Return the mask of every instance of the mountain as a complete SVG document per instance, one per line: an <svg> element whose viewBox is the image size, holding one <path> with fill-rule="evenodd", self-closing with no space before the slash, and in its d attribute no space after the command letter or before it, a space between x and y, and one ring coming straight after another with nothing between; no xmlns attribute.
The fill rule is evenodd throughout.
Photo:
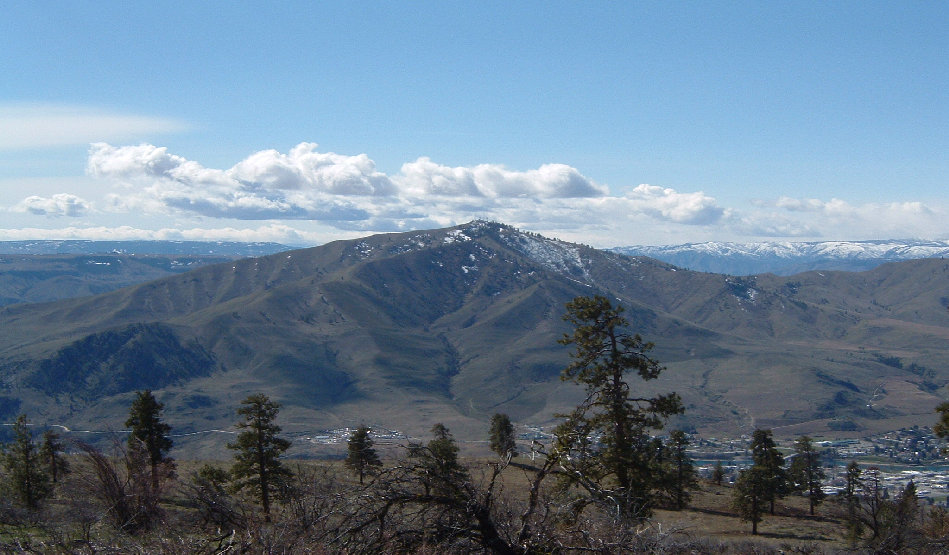
<svg viewBox="0 0 949 555"><path fill-rule="evenodd" d="M757 426L774 428L776 435L862 433L930 423L949 377L949 261L917 260L883 265L867 273L813 272L786 278L770 275L743 278L684 270L650 258L632 257L549 239L496 223L476 222L449 229L375 236L218 264L92 297L0 307L0 420L24 411L34 422L63 424L72 429L120 429L135 390L150 388L166 406L166 420L182 435L175 443L192 454L218 458L229 435L205 430L232 430L237 405L250 393L263 392L284 405L279 420L300 454L319 451L321 430L365 424L422 437L435 422L444 422L461 440L483 440L491 414L504 411L521 425L549 425L581 398L581 390L558 379L570 351L556 342L568 329L562 319L565 302L579 295L603 294L623 305L635 330L657 345L653 354L668 367L658 381L632 383L641 393L675 390L682 395L688 412L674 423L709 434L748 432Z"/></svg>
<svg viewBox="0 0 949 555"><path fill-rule="evenodd" d="M24 302L45 302L97 294L183 272L205 265L253 256L259 256L289 250L287 246L270 243L157 241L12 241L0 242L0 306Z"/></svg>
<svg viewBox="0 0 949 555"><path fill-rule="evenodd" d="M267 255L291 249L292 247L275 243L251 242L253 243L217 241L213 242L160 240L156 241L101 241L79 240L37 240L33 241L0 241L0 254L42 255L65 254L109 254L214 256L236 258Z"/></svg>
<svg viewBox="0 0 949 555"><path fill-rule="evenodd" d="M19 303L46 302L69 298L93 295L192 270L201 266L234 260L232 255L183 255L69 254L35 255L5 254L0 256L0 306Z"/></svg>
<svg viewBox="0 0 949 555"><path fill-rule="evenodd" d="M734 275L747 275L769 273L787 276L807 271L820 270L865 271L887 262L927 258L949 258L949 241L886 240L882 241L837 241L815 242L750 243L709 242L667 246L637 246L615 247L611 251L633 256L649 256L689 270Z"/></svg>

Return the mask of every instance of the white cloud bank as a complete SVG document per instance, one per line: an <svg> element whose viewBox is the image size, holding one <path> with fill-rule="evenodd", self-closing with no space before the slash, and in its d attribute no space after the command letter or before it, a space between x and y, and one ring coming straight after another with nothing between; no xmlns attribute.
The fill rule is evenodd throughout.
<svg viewBox="0 0 949 555"><path fill-rule="evenodd" d="M272 150L257 152L228 169L212 169L168 152L166 148L151 145L117 146L97 142L90 149L87 171L92 176L125 186L122 196L113 196L113 207L187 212L203 217L245 220L308 220L329 223L341 229L388 230L415 228L484 217L515 223L547 221L589 221L590 213L609 212L612 218L648 217L683 224L709 224L721 218L725 211L703 193L685 193L643 185L624 196L611 197L608 188L581 174L576 168L561 164L546 164L533 170L519 171L488 163L466 168L440 165L425 157L403 165L398 175L380 173L366 154L353 156L319 152L315 143L301 143L285 154Z"/></svg>
<svg viewBox="0 0 949 555"><path fill-rule="evenodd" d="M271 149L255 153L227 169L210 168L151 144L128 146L94 143L89 150L87 172L99 189L94 195L66 193L27 197L7 211L30 216L79 218L81 224L59 230L60 237L217 239L274 241L292 244L313 244L375 232L411 230L448 226L478 218L495 220L560 238L604 246L669 243L708 240L812 239L932 238L945 234L946 209L914 203L851 204L842 200L796 199L788 197L751 203L749 210L723 206L709 194L644 184L625 189L618 194L565 164L549 164L523 171L489 163L464 168L443 165L425 157L403 164L399 172L389 175L378 170L367 154L351 155L320 152L315 143L301 143L285 154ZM13 238L25 230L0 230L0 238ZM111 227L102 225L107 219L120 224ZM151 231L148 222L161 222Z"/></svg>
<svg viewBox="0 0 949 555"><path fill-rule="evenodd" d="M182 122L169 119L109 112L88 107L50 104L0 104L0 150L43 148L77 145L86 145L94 141L109 140L120 141L157 133L172 133L186 130L188 126Z"/></svg>

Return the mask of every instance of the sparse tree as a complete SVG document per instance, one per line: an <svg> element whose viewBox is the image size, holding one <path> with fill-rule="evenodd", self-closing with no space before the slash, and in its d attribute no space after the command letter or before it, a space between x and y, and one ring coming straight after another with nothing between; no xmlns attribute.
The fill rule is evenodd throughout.
<svg viewBox="0 0 949 555"><path fill-rule="evenodd" d="M670 434L668 445L668 462L669 492L674 508L680 510L685 508L691 499L691 490L698 486L695 469L691 458L686 451L689 444L688 436L681 430L673 430Z"/></svg>
<svg viewBox="0 0 949 555"><path fill-rule="evenodd" d="M666 417L682 412L681 401L675 393L651 397L638 396L632 393L626 375L633 372L645 381L657 378L663 368L648 355L653 345L626 331L630 323L622 316L623 307L613 307L607 297L576 297L567 304L564 319L575 327L572 334L565 334L560 344L575 346L571 363L562 373L561 380L575 382L586 387L587 397L556 430L554 453L562 467L562 474L568 482L584 488L594 500L620 519L641 519L649 516L655 491L661 480L648 432L661 429Z"/></svg>
<svg viewBox="0 0 949 555"><path fill-rule="evenodd" d="M467 471L457 458L459 449L453 436L447 427L440 423L436 423L431 430L433 437L426 446L414 445L409 447L409 456L419 460L416 472L427 494L432 493L439 495L449 495L468 479Z"/></svg>
<svg viewBox="0 0 949 555"><path fill-rule="evenodd" d="M889 503L886 498L887 497L881 471L875 467L870 467L863 475L861 482L862 489L859 506L861 523L869 528L871 535L868 541L872 544L880 543L885 535L885 526Z"/></svg>
<svg viewBox="0 0 949 555"><path fill-rule="evenodd" d="M917 489L914 481L910 480L902 490L897 498L892 504L891 515L887 524L887 534L883 546L889 551L895 553L901 553L912 547L918 535L918 526L917 519L919 512L919 499L917 495Z"/></svg>
<svg viewBox="0 0 949 555"><path fill-rule="evenodd" d="M490 432L490 447L492 451L496 453L503 459L512 458L517 456L514 427L510 419L506 414L496 413L492 418Z"/></svg>
<svg viewBox="0 0 949 555"><path fill-rule="evenodd" d="M808 495L810 514L814 515L816 506L821 503L826 496L822 489L822 481L825 476L821 463L820 455L815 448L812 439L807 436L802 436L795 441L795 456L791 463L789 471L789 477L795 491L801 492Z"/></svg>
<svg viewBox="0 0 949 555"><path fill-rule="evenodd" d="M147 453L151 474L151 485L156 491L160 486L161 473L170 474L173 469L173 459L166 455L173 445L169 435L171 428L168 424L162 421L161 415L164 405L157 400L149 389L137 392L136 397L130 407L129 416L125 423L130 429L128 444L130 451L143 450Z"/></svg>
<svg viewBox="0 0 949 555"><path fill-rule="evenodd" d="M858 510L860 501L859 494L862 487L861 480L861 469L856 461L852 461L847 465L846 474L845 488L842 493L846 509L846 535L852 547L856 547L857 542L862 534L863 529L861 520L858 517Z"/></svg>
<svg viewBox="0 0 949 555"><path fill-rule="evenodd" d="M753 434L751 446L753 463L759 470L765 481L766 495L769 502L770 514L775 515L775 503L776 499L784 496L788 489L787 475L784 469L784 457L777 448L772 436L771 430L756 429Z"/></svg>
<svg viewBox="0 0 949 555"><path fill-rule="evenodd" d="M752 535L758 535L758 525L766 511L767 504L770 499L770 476L763 467L753 466L739 472L733 492L733 507L738 513L741 519L752 523Z"/></svg>
<svg viewBox="0 0 949 555"><path fill-rule="evenodd" d="M70 468L68 462L63 455L63 446L59 439L59 435L51 429L47 429L43 435L43 441L39 453L40 459L45 466L47 473L54 484L58 482L59 478L70 472Z"/></svg>
<svg viewBox="0 0 949 555"><path fill-rule="evenodd" d="M281 428L275 424L280 405L272 401L264 394L256 394L245 398L237 412L244 419L236 425L241 430L235 442L227 445L229 449L235 450L235 461L230 472L236 490L251 488L262 506L265 522L270 522L271 493L284 483L291 473L282 464L280 457L290 446L290 442L278 436Z"/></svg>
<svg viewBox="0 0 949 555"><path fill-rule="evenodd" d="M13 426L13 441L5 447L3 454L3 463L7 473L7 485L10 496L20 504L31 510L36 509L41 501L51 493L51 486L32 436L28 421L25 415L20 415L16 420Z"/></svg>
<svg viewBox="0 0 949 555"><path fill-rule="evenodd" d="M345 464L352 472L358 476L360 484L363 484L365 476L383 465L374 449L369 427L362 425L352 432L348 441L348 453Z"/></svg>
<svg viewBox="0 0 949 555"><path fill-rule="evenodd" d="M717 460L713 468L711 476L711 481L717 485L721 486L724 479L725 473L724 467L721 461Z"/></svg>

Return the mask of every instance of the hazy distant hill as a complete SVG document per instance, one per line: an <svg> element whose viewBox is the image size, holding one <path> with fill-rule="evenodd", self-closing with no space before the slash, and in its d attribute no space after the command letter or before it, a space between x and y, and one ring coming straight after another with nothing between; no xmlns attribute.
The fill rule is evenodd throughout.
<svg viewBox="0 0 949 555"><path fill-rule="evenodd" d="M48 255L53 254L120 254L143 255L179 255L237 257L262 256L291 249L291 247L275 243L265 243L181 241L101 241L79 240L36 240L34 241L0 241L0 254Z"/></svg>
<svg viewBox="0 0 949 555"><path fill-rule="evenodd" d="M246 257L264 255L291 249L283 245L266 243L151 241L16 241L12 242L0 242L0 306L23 302L46 302L75 297L93 295L191 270L201 266Z"/></svg>
<svg viewBox="0 0 949 555"><path fill-rule="evenodd" d="M135 389L152 388L166 405L167 418L180 434L225 428L233 424L235 406L249 393L262 391L284 404L280 421L302 451L317 430L364 423L421 435L435 422L444 422L463 439L483 439L491 414L506 411L517 423L546 424L579 399L579 391L557 379L569 351L555 342L566 330L562 317L565 302L578 295L605 294L623 304L637 331L657 345L655 355L669 367L657 383L634 384L645 392L676 390L684 397L688 413L679 423L706 433L749 431L755 426L774 427L777 435L844 433L844 429L877 430L929 423L949 381L949 262L923 259L885 265L865 273L814 272L783 279L773 275L743 278L687 271L649 258L635 258L553 240L494 223L476 222L450 229L382 235L218 264L93 297L0 307L0 419L25 411L34 421L63 423L73 428L120 429ZM226 437L200 434L179 438L194 453L217 457Z"/></svg>
<svg viewBox="0 0 949 555"><path fill-rule="evenodd" d="M883 241L837 241L815 242L750 243L709 242L667 246L638 246L616 247L611 251L634 256L649 256L689 270L736 275L747 275L769 273L785 276L812 270L864 271L888 262L926 258L949 258L949 241L939 241L887 240Z"/></svg>

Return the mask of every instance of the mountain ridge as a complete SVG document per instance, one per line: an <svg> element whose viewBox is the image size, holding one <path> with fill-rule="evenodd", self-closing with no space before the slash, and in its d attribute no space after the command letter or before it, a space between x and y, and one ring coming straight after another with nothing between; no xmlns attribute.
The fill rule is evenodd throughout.
<svg viewBox="0 0 949 555"><path fill-rule="evenodd" d="M506 412L520 423L543 426L580 399L581 391L557 379L569 360L567 350L555 342L568 330L561 318L566 302L579 295L603 294L622 303L635 331L656 344L655 356L669 368L658 381L634 384L645 392L677 390L687 402L687 414L676 424L708 433L764 425L788 432L830 433L833 427L863 431L902 426L929 416L949 378L946 348L949 263L923 259L886 265L865 273L812 272L788 278L772 275L738 277L688 271L651 258L636 258L526 233L498 223L475 222L447 229L379 235L218 264L92 297L0 307L0 404L74 426L110 421L118 429L134 386L89 400L75 391L45 392L41 386L43 368L71 358L100 361L77 374L88 392L135 367L178 368L187 361L210 361L211 367L196 372L170 371L155 389L173 425L184 432L221 427L233 419L233 409L246 394L262 391L284 404L285 428L295 433L358 424L372 414L372 424L420 435L436 421L446 423L463 439L483 437L486 421L494 411ZM209 438L185 440L193 453L211 455L221 446ZM159 345L170 345L181 354L163 361ZM311 442L301 442L301 453L318 448ZM873 397L880 387L890 393Z"/></svg>
<svg viewBox="0 0 949 555"><path fill-rule="evenodd" d="M612 248L607 250L633 256L649 256L690 270L735 275L745 275L768 273L787 276L814 270L864 271L887 262L925 258L949 258L949 241L911 240L870 240L863 241L773 242L742 243L728 242L708 242L661 246L638 245Z"/></svg>

